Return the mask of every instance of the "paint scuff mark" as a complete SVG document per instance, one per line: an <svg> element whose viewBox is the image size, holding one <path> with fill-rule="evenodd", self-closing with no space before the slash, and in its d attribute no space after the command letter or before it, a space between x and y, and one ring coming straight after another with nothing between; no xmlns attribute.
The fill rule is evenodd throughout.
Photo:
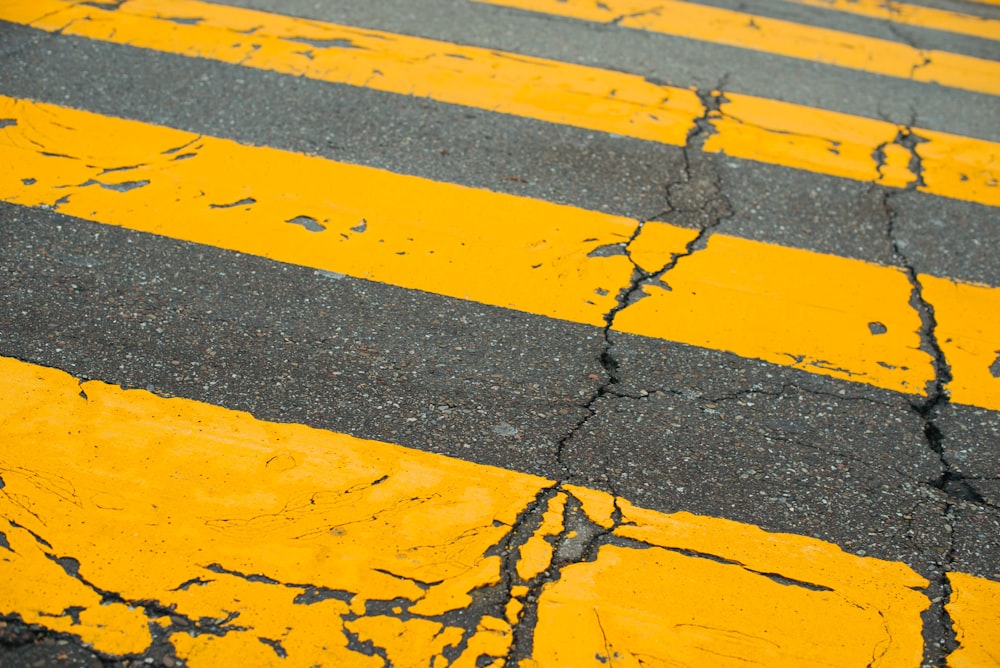
<svg viewBox="0 0 1000 668"><path fill-rule="evenodd" d="M134 181L128 181L117 183L107 183L97 182L97 185L104 189L122 193L137 189L149 185L150 181L148 180L138 180Z"/></svg>
<svg viewBox="0 0 1000 668"><path fill-rule="evenodd" d="M199 135L182 145L164 150L161 155L173 155L181 151L186 149L194 144L199 141L202 137Z"/></svg>
<svg viewBox="0 0 1000 668"><path fill-rule="evenodd" d="M299 594L293 599L293 604L306 605L312 605L326 600L335 599L350 604L354 598L355 595L347 591L315 586L308 586Z"/></svg>
<svg viewBox="0 0 1000 668"><path fill-rule="evenodd" d="M213 209L225 209L243 206L251 206L257 202L256 198L247 197L230 203L220 204L215 204L213 203L208 206Z"/></svg>
<svg viewBox="0 0 1000 668"><path fill-rule="evenodd" d="M22 178L21 180L22 184L27 186L34 185L37 181L37 179L29 177L27 178Z"/></svg>
<svg viewBox="0 0 1000 668"><path fill-rule="evenodd" d="M299 225L311 232L320 232L326 229L321 223L311 216L299 215L284 222Z"/></svg>
<svg viewBox="0 0 1000 668"><path fill-rule="evenodd" d="M358 224L350 228L351 231L357 233L364 233L367 229L367 221L363 218Z"/></svg>
<svg viewBox="0 0 1000 668"><path fill-rule="evenodd" d="M994 361L989 368L990 374L995 378L1000 378L1000 351L996 351L997 357Z"/></svg>
<svg viewBox="0 0 1000 668"><path fill-rule="evenodd" d="M626 248L627 242L620 242L618 243L608 244L599 246L588 253L587 257L592 258L604 258L618 256L626 256L627 254Z"/></svg>
<svg viewBox="0 0 1000 668"><path fill-rule="evenodd" d="M287 653L281 644L280 641L262 637L258 637L258 640L262 643L272 648L277 656L282 659L287 658Z"/></svg>
<svg viewBox="0 0 1000 668"><path fill-rule="evenodd" d="M316 48L333 48L356 49L364 49L350 40L345 38L323 39L317 39L299 36L295 36L285 38L291 41L307 44Z"/></svg>
<svg viewBox="0 0 1000 668"><path fill-rule="evenodd" d="M17 119L13 118L0 118L0 129L13 126L17 126Z"/></svg>
<svg viewBox="0 0 1000 668"><path fill-rule="evenodd" d="M99 175L103 176L107 174L116 172L134 170L146 166L143 162L142 164L130 165L116 167L106 168L101 171Z"/></svg>
<svg viewBox="0 0 1000 668"><path fill-rule="evenodd" d="M887 327L882 323L877 321L873 321L868 323L869 332L873 335L881 335L887 333Z"/></svg>
<svg viewBox="0 0 1000 668"><path fill-rule="evenodd" d="M203 567L206 570L219 574L231 575L245 580L249 582L253 582L276 585L281 583L263 574L247 574L237 571L224 568L220 563L213 563Z"/></svg>
<svg viewBox="0 0 1000 668"><path fill-rule="evenodd" d="M200 24L204 19L201 17L176 17L160 16L161 19L177 24L182 25L192 26Z"/></svg>
<svg viewBox="0 0 1000 668"><path fill-rule="evenodd" d="M170 591L186 591L193 586L204 586L215 581L211 579L203 579L199 577L194 577L182 583Z"/></svg>

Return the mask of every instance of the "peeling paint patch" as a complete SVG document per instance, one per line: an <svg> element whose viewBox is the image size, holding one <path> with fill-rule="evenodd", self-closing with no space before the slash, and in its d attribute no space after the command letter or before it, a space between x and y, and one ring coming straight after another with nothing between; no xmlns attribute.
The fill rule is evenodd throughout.
<svg viewBox="0 0 1000 668"><path fill-rule="evenodd" d="M248 207L256 203L256 199L249 197L245 197L230 203L218 204L213 203L209 205L210 208L215 209L225 209L243 206Z"/></svg>
<svg viewBox="0 0 1000 668"><path fill-rule="evenodd" d="M311 232L321 232L327 228L314 218L310 216L299 215L285 221L287 223L301 226Z"/></svg>

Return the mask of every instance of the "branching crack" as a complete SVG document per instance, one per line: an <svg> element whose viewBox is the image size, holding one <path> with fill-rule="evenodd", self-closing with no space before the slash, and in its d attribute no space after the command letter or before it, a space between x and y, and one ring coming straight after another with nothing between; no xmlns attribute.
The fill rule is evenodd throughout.
<svg viewBox="0 0 1000 668"><path fill-rule="evenodd" d="M557 442L556 461L566 467L564 455L566 448L575 436L597 413L595 406L598 400L605 396L623 396L619 389L621 379L618 359L614 356L611 335L617 316L624 310L644 297L646 286L655 284L669 289L662 278L681 260L705 248L709 237L724 220L733 215L733 209L727 198L721 194L722 205L717 207L709 206L708 219L699 225L696 237L688 243L682 252L673 254L663 266L652 270L644 269L631 254L631 246L641 234L647 222L684 209L674 204L675 189L689 184L694 180L692 154L702 155L701 149L706 139L717 132L711 120L718 116L720 107L726 100L722 90L726 80L725 75L714 90L697 92L703 106L703 112L689 132L683 152L683 169L679 179L670 181L665 185L666 209L646 220L639 220L635 229L627 241L615 248L602 251L621 254L622 250L633 266L629 283L618 292L614 306L605 314L602 332L603 345L598 359L607 379L592 392L581 406L587 413ZM719 175L715 172L712 178L715 192L722 193L722 184ZM617 496L616 490L612 487L609 491Z"/></svg>

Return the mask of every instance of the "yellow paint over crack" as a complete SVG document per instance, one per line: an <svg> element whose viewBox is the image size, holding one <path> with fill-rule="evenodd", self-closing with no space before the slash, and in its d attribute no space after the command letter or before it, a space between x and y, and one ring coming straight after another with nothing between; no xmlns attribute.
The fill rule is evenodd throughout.
<svg viewBox="0 0 1000 668"><path fill-rule="evenodd" d="M455 627L447 627L436 621L416 618L404 621L392 616L368 616L346 623L348 630L357 635L359 642L370 642L375 647L384 648L389 665L400 668L442 668L449 665L443 654L446 648L459 646L463 635L462 629ZM373 656L377 665L384 665Z"/></svg>
<svg viewBox="0 0 1000 668"><path fill-rule="evenodd" d="M705 249L682 258L658 283L644 287L647 296L617 314L615 330L734 353L812 372L922 396L935 376L932 356L921 349L919 314L910 306L911 286L904 271L859 261L717 235L710 237Z"/></svg>
<svg viewBox="0 0 1000 668"><path fill-rule="evenodd" d="M245 66L471 107L678 146L686 146L697 119L706 113L694 90L656 84L635 75L415 37L362 29L189 0L126 0L116 8L57 0L17 0L0 5L0 19L51 31ZM717 133L709 137L704 150L724 152L737 157L901 188L918 182L910 166L911 150L892 144L902 132L922 138L917 154L925 158L923 192L992 205L1000 205L998 143L916 128L904 129L891 123L745 95L727 94L720 112L714 111L707 117ZM609 19L603 3L512 0L521 4ZM728 11L680 2L658 4L629 0L621 8L641 9L646 20L661 10L723 12ZM879 68L892 63L891 55L881 51L868 63ZM997 69L983 79L1000 88L1000 64L982 61ZM737 14L742 25L749 15ZM623 22L642 18L628 15ZM944 68L949 75L960 70Z"/></svg>
<svg viewBox="0 0 1000 668"><path fill-rule="evenodd" d="M647 271L658 271L684 252L698 231L650 221L629 244L639 222L625 218L260 147L50 105L0 96L0 117L9 121L0 131L0 199L27 206L41 206L89 220L447 296L602 327L621 289L630 283L636 263ZM726 351L820 374L921 395L934 375L930 355L920 349L920 322L904 270L715 234L704 248L680 259L662 284L643 287L647 297L617 312L616 330ZM980 348L942 348L959 358L953 368L955 401L1000 410L987 335ZM998 288L959 285L934 299L942 332L964 327L966 301L997 302ZM998 328L988 315L976 324L987 334Z"/></svg>
<svg viewBox="0 0 1000 668"><path fill-rule="evenodd" d="M558 581L546 584L540 595L534 659L541 665L603 666L680 665L740 666L750 663L773 666L919 665L923 651L920 614L930 603L918 590L929 583L902 564L860 558L838 550L818 556L813 539L765 532L755 527L684 513L666 515L638 508L619 498L622 517L613 534L650 544L644 551L604 544L595 561L565 566ZM791 561L778 572L769 567L774 549L782 549ZM822 632L809 621L822 618Z"/></svg>
<svg viewBox="0 0 1000 668"><path fill-rule="evenodd" d="M919 275L923 298L934 308L936 339L951 369L952 379L945 387L952 401L964 404L969 403L994 410L1000 410L1000 289L925 275Z"/></svg>
<svg viewBox="0 0 1000 668"><path fill-rule="evenodd" d="M787 103L728 92L710 119L717 132L706 140L703 150L787 167L901 188L914 184L919 191L1000 207L1000 144L931 130L909 129L884 122L821 109L798 107L790 115ZM913 150L901 145L901 141L912 142ZM920 174L914 172L913 164L919 164Z"/></svg>
<svg viewBox="0 0 1000 668"><path fill-rule="evenodd" d="M1000 62L938 50L921 50L902 43L678 0L474 0L480 2L601 23L614 23L620 26L817 62L855 70L995 95L1000 94Z"/></svg>
<svg viewBox="0 0 1000 668"><path fill-rule="evenodd" d="M149 642L145 601L173 611L186 622L170 628L171 642L191 666L227 665L237 656L250 665L370 665L374 660L351 647L348 624L366 617L369 606L381 601L410 608L453 580L462 580L465 594L496 581L501 562L483 556L510 532L512 523L548 481L298 426L261 422L248 415L181 399L164 399L143 391L125 390L95 381L81 382L61 372L3 358L0 363L0 429L5 447L0 455L0 515L12 550L0 550L3 569L18 576L0 591L0 611L75 634L104 653L140 652ZM76 559L80 580L65 573L46 554ZM125 601L104 606L83 579ZM77 625L64 609L82 607ZM268 467L278 458L292 466ZM441 628L449 640L457 632ZM390 637L394 624L378 637Z"/></svg>
<svg viewBox="0 0 1000 668"><path fill-rule="evenodd" d="M656 221L646 221L638 236L628 244L628 253L634 263L642 270L649 273L655 273L661 270L681 252L685 251L688 245L698 237L698 231ZM668 256L664 253L664 249L671 249L675 251Z"/></svg>
<svg viewBox="0 0 1000 668"><path fill-rule="evenodd" d="M513 624L469 599L459 616L417 614L414 607L447 581L477 571L462 584L467 593L507 587L508 602L528 596L525 586L503 584L500 562L484 555L514 535L516 519L554 483L548 480L296 425L262 422L240 412L74 378L61 371L0 357L0 428L5 446L0 455L0 523L10 548L0 548L0 566L11 576L0 594L0 614L18 613L25 621L72 633L104 653L142 652L150 641L147 621L156 625L192 668L240 662L258 666L381 665L383 655L399 666L439 666L445 653L457 653L453 666L502 665L511 650ZM570 564L540 590L531 665L637 665L634 660L693 661L696 666L721 655L777 665L850 665L856 657L880 657L880 666L915 665L922 654L921 613L927 608L926 581L903 564L855 556L814 538L766 532L750 525L681 513L662 515L597 491L573 486L548 508L540 532L557 531L556 509L576 513L564 499L572 493L594 522L637 547L603 545L593 561ZM959 616L973 608L962 595L952 601ZM68 570L54 563L52 555L73 562Z"/></svg>
<svg viewBox="0 0 1000 668"><path fill-rule="evenodd" d="M796 4L822 8L874 18L884 19L895 23L995 40L1000 40L1000 21L979 16L918 5L895 2L891 0L788 0Z"/></svg>
<svg viewBox="0 0 1000 668"><path fill-rule="evenodd" d="M559 492L548 501L547 509L543 514L540 528L520 547L520 557L517 564L517 575L524 581L530 581L546 570L551 564L554 553L552 539L560 535L563 529L563 518L567 495L563 492Z"/></svg>
<svg viewBox="0 0 1000 668"><path fill-rule="evenodd" d="M958 647L947 659L948 668L980 668L1000 665L1000 586L1000 582L993 581L961 573L949 573L947 577L952 591L950 599L945 607L952 621Z"/></svg>

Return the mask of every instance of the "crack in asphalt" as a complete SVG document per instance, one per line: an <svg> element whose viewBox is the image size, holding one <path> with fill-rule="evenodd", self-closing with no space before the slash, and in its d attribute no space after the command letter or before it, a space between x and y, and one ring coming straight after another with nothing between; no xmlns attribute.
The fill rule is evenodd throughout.
<svg viewBox="0 0 1000 668"><path fill-rule="evenodd" d="M683 148L683 169L679 178L667 182L664 187L667 208L649 219L637 221L637 227L622 247L633 268L629 283L618 291L615 304L604 316L605 325L602 330L603 347L598 360L607 379L589 395L586 402L579 406L587 411L556 444L556 462L567 470L564 454L567 446L574 437L596 414L595 403L606 395L618 395L617 386L621 383L618 360L613 356L611 334L615 320L620 313L645 296L644 287L658 283L669 289L663 278L681 260L705 248L709 237L724 220L733 215L733 207L722 192L723 186L718 172L713 169L713 187L725 205L721 210L712 212L711 220L701 226L696 237L686 245L682 252L673 254L664 265L653 271L644 270L632 256L630 247L640 236L647 223L685 208L674 205L674 189L691 184L694 179L691 156L693 151L702 156L703 143L717 131L711 120L718 116L721 104L726 101L722 89L727 79L724 75L714 90L696 92L703 105L703 113L695 122L688 134L686 144ZM609 491L618 496L613 486Z"/></svg>

